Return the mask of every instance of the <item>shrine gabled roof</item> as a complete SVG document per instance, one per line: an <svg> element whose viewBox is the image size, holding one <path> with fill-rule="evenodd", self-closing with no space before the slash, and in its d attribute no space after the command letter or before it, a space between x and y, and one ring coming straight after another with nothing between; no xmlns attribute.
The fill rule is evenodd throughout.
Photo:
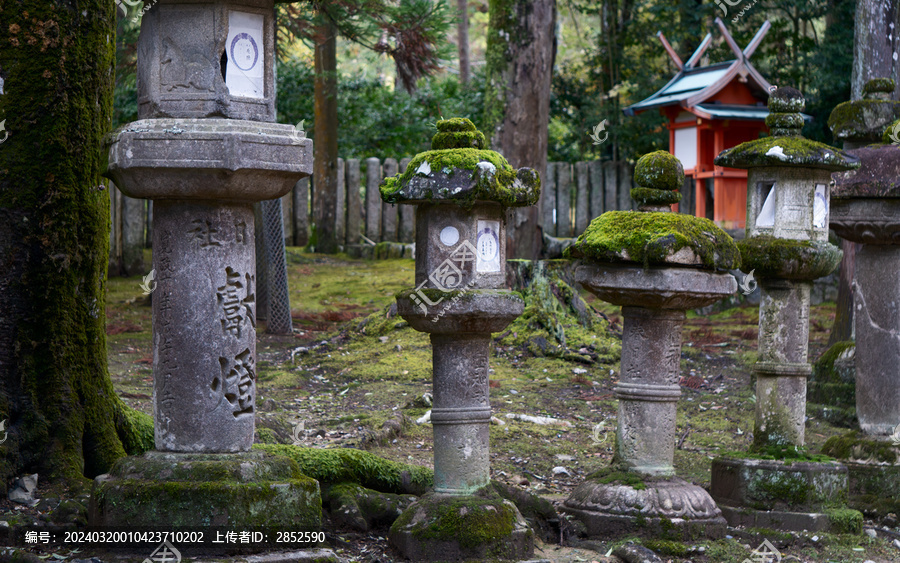
<svg viewBox="0 0 900 563"><path fill-rule="evenodd" d="M629 116L654 108L677 105L685 108L695 107L712 98L733 80L745 75L748 87L760 94L760 99L764 100L771 85L745 60L732 60L698 68L685 68L678 72L669 83L648 98L624 109L624 113ZM762 117L729 117L736 119L764 119L769 112L762 106ZM733 107L744 107L756 110L754 106L729 106ZM713 104L706 104L703 108L708 108Z"/></svg>
<svg viewBox="0 0 900 563"><path fill-rule="evenodd" d="M734 60L714 64L700 67L696 66L712 42L712 34L708 33L688 60L683 62L660 31L657 35L679 71L665 86L649 97L624 109L624 113L629 116L651 109L672 106L679 106L687 110L695 110L699 104L717 102L715 96L735 80L742 82L759 101L765 101L772 86L753 66L749 60L771 27L770 21L766 21L746 47L742 50L728 31L723 21L717 16L715 22L722 34L723 38L736 57ZM704 104L705 112L713 119L758 119L749 115L756 110L754 105L738 106L746 109L729 112L722 117L713 114L724 112L724 107L714 108L710 111L709 104ZM759 118L764 119L768 111Z"/></svg>

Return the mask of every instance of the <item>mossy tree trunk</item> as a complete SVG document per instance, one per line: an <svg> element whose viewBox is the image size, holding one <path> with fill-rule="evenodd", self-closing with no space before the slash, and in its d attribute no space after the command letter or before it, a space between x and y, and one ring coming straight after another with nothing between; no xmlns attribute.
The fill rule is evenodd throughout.
<svg viewBox="0 0 900 563"><path fill-rule="evenodd" d="M556 0L489 0L489 28L487 41L484 133L490 137L492 149L504 155L513 167L531 167L541 176L545 176L547 157L550 90L551 77L556 48L555 32ZM535 259L539 257L542 242L538 222L540 212L539 205L510 211L507 229L507 257L512 258Z"/></svg>
<svg viewBox="0 0 900 563"><path fill-rule="evenodd" d="M105 293L109 228L109 197L100 175L104 164L102 140L111 124L114 69L116 9L113 0L80 0L73 2L38 0L8 0L0 3L0 73L1 78L0 113L9 135L0 147L0 356L0 420L6 420L7 439L0 447L0 490L5 490L10 478L29 471L41 474L42 480L64 480L73 483L107 471L116 459L136 448L134 428L145 425L148 418L137 416L116 397L107 369L105 330Z"/></svg>
<svg viewBox="0 0 900 563"><path fill-rule="evenodd" d="M468 0L457 0L457 7L459 16L457 41L458 45L459 69L459 79L461 84L468 84L470 77L470 66L468 30L469 23L468 20Z"/></svg>
<svg viewBox="0 0 900 563"><path fill-rule="evenodd" d="M317 252L332 253L336 252L339 243L336 239L335 224L337 201L336 197L338 145L337 138L338 121L337 114L336 27L326 14L320 14L321 23L317 27L315 50L314 112L315 116L314 139L314 188L313 199L316 238L315 247Z"/></svg>

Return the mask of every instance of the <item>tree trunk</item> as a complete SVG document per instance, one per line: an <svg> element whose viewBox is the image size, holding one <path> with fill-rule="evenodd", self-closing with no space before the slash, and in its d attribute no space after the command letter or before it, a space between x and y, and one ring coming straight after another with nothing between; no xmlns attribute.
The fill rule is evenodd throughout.
<svg viewBox="0 0 900 563"><path fill-rule="evenodd" d="M490 0L487 48L484 132L491 140L492 149L504 155L513 167L530 167L543 176L546 170L548 135L550 84L555 52L556 0ZM510 210L507 231L507 257L512 258L538 259L541 247L539 224L540 210L537 206Z"/></svg>
<svg viewBox="0 0 900 563"><path fill-rule="evenodd" d="M900 38L897 33L900 29L900 0L858 0L856 7L854 46L854 60L851 80L852 100L862 100L862 89L869 79L884 77L893 78L896 84L893 99L900 99L900 61L894 59L894 55L900 48Z"/></svg>
<svg viewBox="0 0 900 563"><path fill-rule="evenodd" d="M14 475L36 472L45 480L67 480L71 485L109 470L115 459L141 450L152 445L152 420L125 407L115 394L107 369L105 330L105 278L109 248L109 196L100 175L105 165L103 138L111 124L114 70L116 9L111 0L83 0L77 3L41 0L20 0L0 3L0 74L2 78L0 109L8 136L0 149L0 365L0 420L6 421L6 439L0 451L0 491Z"/></svg>
<svg viewBox="0 0 900 563"><path fill-rule="evenodd" d="M470 60L469 56L468 23L468 0L457 0L459 16L458 31L458 35L459 79L461 84L468 84L470 77Z"/></svg>
<svg viewBox="0 0 900 563"><path fill-rule="evenodd" d="M315 116L314 137L314 179L313 212L315 223L315 248L316 252L333 253L338 250L335 229L335 214L344 210L336 210L337 168L338 149L337 132L338 125L337 110L336 38L337 31L332 21L322 14L322 23L318 29L315 51L314 111Z"/></svg>

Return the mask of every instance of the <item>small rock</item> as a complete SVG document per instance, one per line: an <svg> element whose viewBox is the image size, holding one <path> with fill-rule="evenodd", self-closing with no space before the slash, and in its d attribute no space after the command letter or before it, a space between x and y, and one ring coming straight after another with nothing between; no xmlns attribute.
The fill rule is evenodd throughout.
<svg viewBox="0 0 900 563"><path fill-rule="evenodd" d="M380 336L379 339L381 343L387 343L389 339L389 337L387 336Z"/></svg>
<svg viewBox="0 0 900 563"><path fill-rule="evenodd" d="M422 424L430 423L431 421L431 410L428 410L424 415L416 420L416 423L421 425Z"/></svg>
<svg viewBox="0 0 900 563"><path fill-rule="evenodd" d="M868 528L867 527L864 531L865 534L871 538L877 538L877 533L874 529Z"/></svg>
<svg viewBox="0 0 900 563"><path fill-rule="evenodd" d="M662 559L653 552L645 547L631 543L628 543L616 548L612 554L628 563L662 563Z"/></svg>
<svg viewBox="0 0 900 563"><path fill-rule="evenodd" d="M894 539L892 543L892 545L898 549L900 549L900 540L896 539Z"/></svg>
<svg viewBox="0 0 900 563"><path fill-rule="evenodd" d="M265 412L274 412L277 408L277 404L275 400L270 398L266 398L263 402L261 406L261 410Z"/></svg>
<svg viewBox="0 0 900 563"><path fill-rule="evenodd" d="M573 456L565 454L556 454L555 457L557 459L564 462L569 462L574 461L575 458Z"/></svg>
<svg viewBox="0 0 900 563"><path fill-rule="evenodd" d="M492 416L490 420L491 424L502 426L504 426L505 422L495 416Z"/></svg>
<svg viewBox="0 0 900 563"><path fill-rule="evenodd" d="M819 536L815 535L811 538L813 542L817 542L819 540Z"/></svg>
<svg viewBox="0 0 900 563"><path fill-rule="evenodd" d="M584 374L588 373L588 370L583 368L574 368L573 371L573 373L577 375Z"/></svg>
<svg viewBox="0 0 900 563"><path fill-rule="evenodd" d="M552 469L553 476L554 475L563 475L570 476L570 474L566 468L562 466L557 466Z"/></svg>
<svg viewBox="0 0 900 563"><path fill-rule="evenodd" d="M510 479L514 484L522 486L526 486L530 485L530 481L526 478L522 476L518 475L511 475Z"/></svg>
<svg viewBox="0 0 900 563"><path fill-rule="evenodd" d="M32 493L36 489L38 478L38 473L30 475L23 476L15 480L13 484L14 487L18 487L24 489L28 493Z"/></svg>

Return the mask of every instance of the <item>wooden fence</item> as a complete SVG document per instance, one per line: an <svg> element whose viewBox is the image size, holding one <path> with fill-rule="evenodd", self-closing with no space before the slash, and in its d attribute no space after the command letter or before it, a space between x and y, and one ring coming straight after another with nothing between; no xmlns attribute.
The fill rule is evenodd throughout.
<svg viewBox="0 0 900 563"><path fill-rule="evenodd" d="M630 191L632 187L633 166L626 162L599 161L575 162L550 162L542 178L541 223L544 233L557 237L572 237L582 233L593 218L607 211L633 209ZM335 231L337 240L344 245L368 244L360 235L373 242L384 241L410 243L415 241L414 207L405 205L392 205L382 202L378 187L384 177L405 171L410 158L381 160L375 157L366 159L338 159L338 186ZM152 212L152 202L127 198L111 185L110 274L134 275L145 270L140 258L142 248L149 247ZM309 242L314 178L307 178L298 182L290 193L282 198L285 244L289 246L306 246Z"/></svg>

